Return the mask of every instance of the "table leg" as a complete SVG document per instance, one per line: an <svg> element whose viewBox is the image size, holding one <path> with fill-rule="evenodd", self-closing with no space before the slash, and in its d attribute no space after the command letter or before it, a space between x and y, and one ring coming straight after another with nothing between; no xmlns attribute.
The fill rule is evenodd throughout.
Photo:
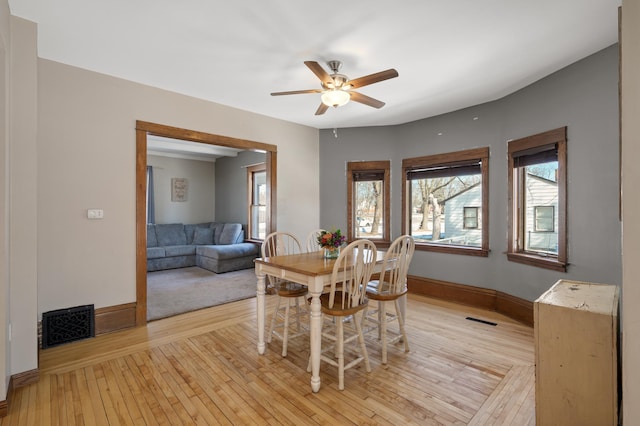
<svg viewBox="0 0 640 426"><path fill-rule="evenodd" d="M321 383L319 375L320 369L321 337L322 319L320 299L319 299L321 292L311 292L312 298L311 304L310 325L310 360L312 376L311 377L311 387L313 392L318 392L320 388Z"/></svg>
<svg viewBox="0 0 640 426"><path fill-rule="evenodd" d="M255 271L257 279L257 317L258 339L257 349L259 354L264 354L266 346L265 343L265 275L257 265L256 266Z"/></svg>

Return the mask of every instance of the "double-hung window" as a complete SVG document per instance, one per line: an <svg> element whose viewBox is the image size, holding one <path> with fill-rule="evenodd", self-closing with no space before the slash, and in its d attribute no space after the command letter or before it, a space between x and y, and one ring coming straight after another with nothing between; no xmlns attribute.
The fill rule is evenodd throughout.
<svg viewBox="0 0 640 426"><path fill-rule="evenodd" d="M488 199L488 172L489 148L478 148L469 150L407 159L403 159L403 232L413 236L418 250L437 251L449 253L483 256L488 256L489 247L488 220L489 216Z"/></svg>
<svg viewBox="0 0 640 426"><path fill-rule="evenodd" d="M463 207L463 229L478 229L479 227L478 216L479 218L479 207Z"/></svg>
<svg viewBox="0 0 640 426"><path fill-rule="evenodd" d="M509 180L509 220L507 256L508 260L565 272L567 263L566 222L566 127L565 127L508 142Z"/></svg>
<svg viewBox="0 0 640 426"><path fill-rule="evenodd" d="M390 242L390 161L360 161L347 163L347 183L348 237L349 241L361 238L365 238L374 241Z"/></svg>
<svg viewBox="0 0 640 426"><path fill-rule="evenodd" d="M249 239L258 240L262 240L266 237L267 221L267 190L266 165L264 163L247 167L248 199L249 210L248 215L248 221Z"/></svg>

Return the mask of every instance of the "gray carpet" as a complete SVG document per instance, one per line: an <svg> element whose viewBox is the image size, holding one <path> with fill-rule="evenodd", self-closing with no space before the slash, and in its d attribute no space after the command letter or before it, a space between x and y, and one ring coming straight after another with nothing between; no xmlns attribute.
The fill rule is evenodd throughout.
<svg viewBox="0 0 640 426"><path fill-rule="evenodd" d="M217 274L198 267L190 267L147 273L147 320L150 321L221 304L256 296L256 278L254 269L248 269Z"/></svg>

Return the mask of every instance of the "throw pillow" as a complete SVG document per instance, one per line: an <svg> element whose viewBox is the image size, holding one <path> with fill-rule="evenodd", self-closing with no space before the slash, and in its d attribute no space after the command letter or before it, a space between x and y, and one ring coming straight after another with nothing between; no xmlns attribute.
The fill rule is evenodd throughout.
<svg viewBox="0 0 640 426"><path fill-rule="evenodd" d="M213 228L196 228L194 233L193 244L196 245L209 245L213 244Z"/></svg>
<svg viewBox="0 0 640 426"><path fill-rule="evenodd" d="M233 244L237 243L240 236L242 232L242 225L238 223L226 223L219 238L217 243L221 245L226 245Z"/></svg>

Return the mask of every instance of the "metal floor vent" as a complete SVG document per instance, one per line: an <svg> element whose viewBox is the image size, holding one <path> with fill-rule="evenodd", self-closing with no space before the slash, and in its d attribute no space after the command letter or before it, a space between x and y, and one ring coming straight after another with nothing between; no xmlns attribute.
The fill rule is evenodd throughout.
<svg viewBox="0 0 640 426"><path fill-rule="evenodd" d="M497 326L497 323L480 319L479 319L472 317L466 317L467 320L469 320L485 324L493 326Z"/></svg>
<svg viewBox="0 0 640 426"><path fill-rule="evenodd" d="M95 336L94 321L94 304L56 310L43 313L42 324L42 347L43 349Z"/></svg>

